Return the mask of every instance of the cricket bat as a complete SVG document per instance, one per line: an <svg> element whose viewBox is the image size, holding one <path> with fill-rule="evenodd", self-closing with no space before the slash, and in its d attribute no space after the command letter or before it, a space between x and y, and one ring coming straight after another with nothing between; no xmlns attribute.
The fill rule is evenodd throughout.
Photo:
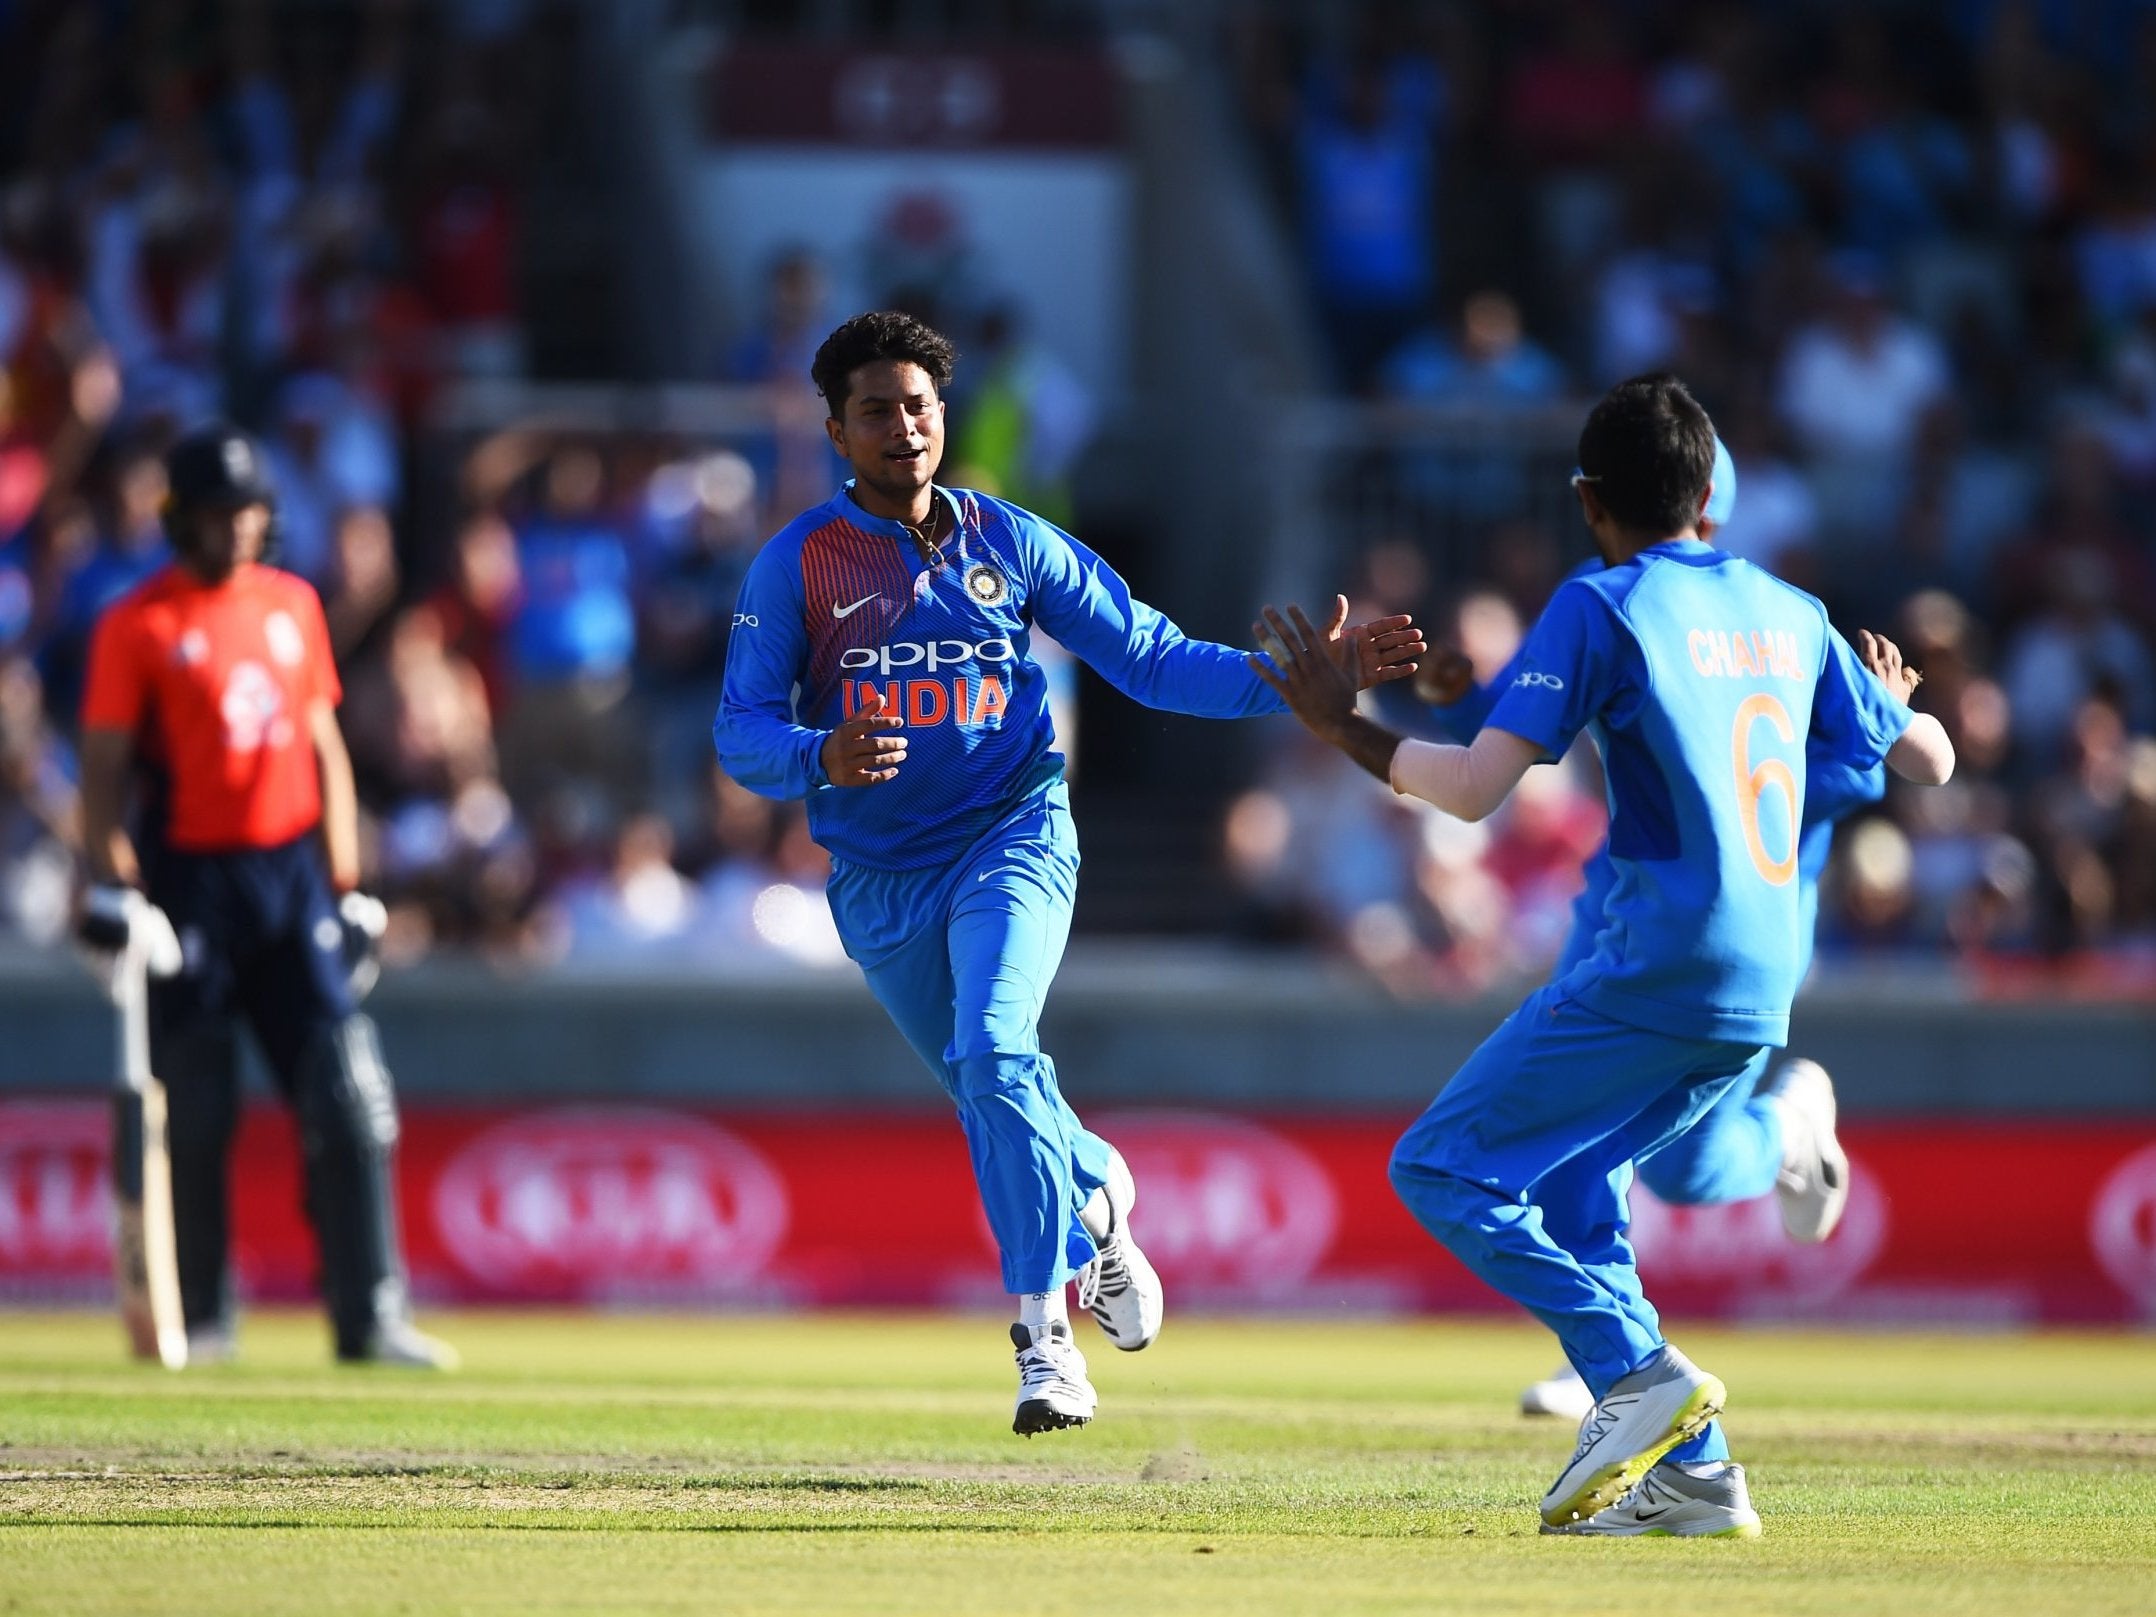
<svg viewBox="0 0 2156 1617"><path fill-rule="evenodd" d="M179 1290L164 1087L151 1072L149 1053L148 966L144 949L130 944L115 961L113 994L119 1013L118 1082L114 1098L112 1169L117 1226L115 1245L116 1285L123 1323L134 1357L159 1361L170 1370L186 1366L187 1342Z"/></svg>

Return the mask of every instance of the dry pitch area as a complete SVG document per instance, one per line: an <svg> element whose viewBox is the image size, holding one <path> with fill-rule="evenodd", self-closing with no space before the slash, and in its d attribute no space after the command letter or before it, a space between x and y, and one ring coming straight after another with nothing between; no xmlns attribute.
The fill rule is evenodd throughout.
<svg viewBox="0 0 2156 1617"><path fill-rule="evenodd" d="M1759 1542L1588 1542L1538 1538L1533 1503L1569 1449L1570 1433L1511 1413L1517 1387L1553 1361L1549 1339L1527 1326L1174 1321L1153 1351L1126 1358L1086 1334L1104 1415L1091 1429L1024 1442L1007 1431L1012 1374L994 1319L576 1318L503 1314L430 1321L464 1348L468 1369L452 1379L333 1369L312 1317L252 1318L240 1363L177 1377L125 1364L105 1316L0 1315L0 1613L914 1613L1136 1617L1185 1612L1647 1612L2156 1612L2156 1339L2120 1335L1970 1336L1679 1331L1679 1340L1732 1387L1732 1432L1767 1529Z"/></svg>

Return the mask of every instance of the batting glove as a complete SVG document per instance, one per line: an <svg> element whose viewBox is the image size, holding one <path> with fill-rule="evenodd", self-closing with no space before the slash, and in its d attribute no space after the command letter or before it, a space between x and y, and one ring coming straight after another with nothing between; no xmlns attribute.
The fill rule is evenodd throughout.
<svg viewBox="0 0 2156 1617"><path fill-rule="evenodd" d="M357 891L345 893L340 901L338 913L343 930L343 957L348 975L348 983L355 1001L363 1001L379 979L381 960L381 945L388 919L386 907L380 900Z"/></svg>
<svg viewBox="0 0 2156 1617"><path fill-rule="evenodd" d="M98 884L87 891L77 929L77 940L92 956L108 964L130 949L139 951L150 975L161 979L176 976L182 968L183 956L175 930L166 914L135 889L114 884Z"/></svg>

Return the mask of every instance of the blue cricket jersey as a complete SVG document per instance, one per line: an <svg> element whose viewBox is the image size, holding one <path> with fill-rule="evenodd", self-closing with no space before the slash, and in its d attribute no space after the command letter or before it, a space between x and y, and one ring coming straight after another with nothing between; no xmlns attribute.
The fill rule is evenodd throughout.
<svg viewBox="0 0 2156 1617"><path fill-rule="evenodd" d="M1559 988L1613 1019L1668 1034L1778 1045L1786 1042L1788 1009L1809 959L1812 910L1802 866L1825 857L1822 813L1861 788L1913 715L1866 671L1813 597L1695 539L1658 545L1620 566L1573 575L1555 593L1484 721L1561 756L1582 728L1595 734L1608 784L1610 882L1590 954L1557 977ZM1806 850L1801 822L1811 806L1817 847ZM1806 778L1817 770L1824 792L1813 807Z"/></svg>
<svg viewBox="0 0 2156 1617"><path fill-rule="evenodd" d="M812 835L839 861L890 871L943 866L1060 776L1044 672L1029 653L1035 623L1130 697L1155 708L1223 719L1281 711L1280 700L1251 672L1238 648L1188 639L1169 619L1133 597L1123 579L1079 542L1034 514L982 493L938 488L956 519L940 567L928 568L904 526L865 512L845 489L790 524L760 550L739 595L714 734L721 763L742 785L771 798L807 798ZM909 754L893 780L864 788L834 788L823 774L820 753L828 734L873 692L904 719Z"/></svg>
<svg viewBox="0 0 2156 1617"><path fill-rule="evenodd" d="M1834 758L1817 735L1808 736L1797 876L1800 887L1800 979L1809 969L1816 928L1818 884L1830 856L1834 825L1859 809L1881 801L1886 791L1886 771L1882 762L1863 767ZM1391 707L1388 716L1410 731L1462 745L1472 745L1498 696L1512 685L1524 665L1525 641L1489 684L1472 684L1456 703L1435 707L1417 703ZM1572 923L1550 975L1554 982L1593 954L1616 875L1607 840L1583 866L1583 887L1572 907ZM1598 558L1576 568L1569 578L1603 570ZM1400 686L1379 687L1381 702L1396 701L1388 695Z"/></svg>

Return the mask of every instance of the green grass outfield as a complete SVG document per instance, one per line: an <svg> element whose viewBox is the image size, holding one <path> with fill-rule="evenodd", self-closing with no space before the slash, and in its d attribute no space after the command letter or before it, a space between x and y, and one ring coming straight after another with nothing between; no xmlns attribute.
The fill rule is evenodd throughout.
<svg viewBox="0 0 2156 1617"><path fill-rule="evenodd" d="M331 1368L315 1318L251 1318L241 1363L175 1376L121 1362L117 1323L103 1316L0 1315L0 1613L995 1613L1134 1617L1191 1612L1733 1613L2156 1612L2156 1339L2123 1335L1975 1336L1681 1331L1687 1349L1731 1385L1733 1438L1767 1528L1758 1542L1580 1541L1537 1537L1534 1504L1570 1448L1570 1432L1513 1414L1516 1389L1553 1362L1549 1338L1526 1325L1174 1321L1154 1350L1124 1357L1082 1324L1103 1410L1090 1429L1021 1441L1007 1430L1014 1375L995 1319L589 1318L496 1314L433 1321L468 1358L453 1378Z"/></svg>

